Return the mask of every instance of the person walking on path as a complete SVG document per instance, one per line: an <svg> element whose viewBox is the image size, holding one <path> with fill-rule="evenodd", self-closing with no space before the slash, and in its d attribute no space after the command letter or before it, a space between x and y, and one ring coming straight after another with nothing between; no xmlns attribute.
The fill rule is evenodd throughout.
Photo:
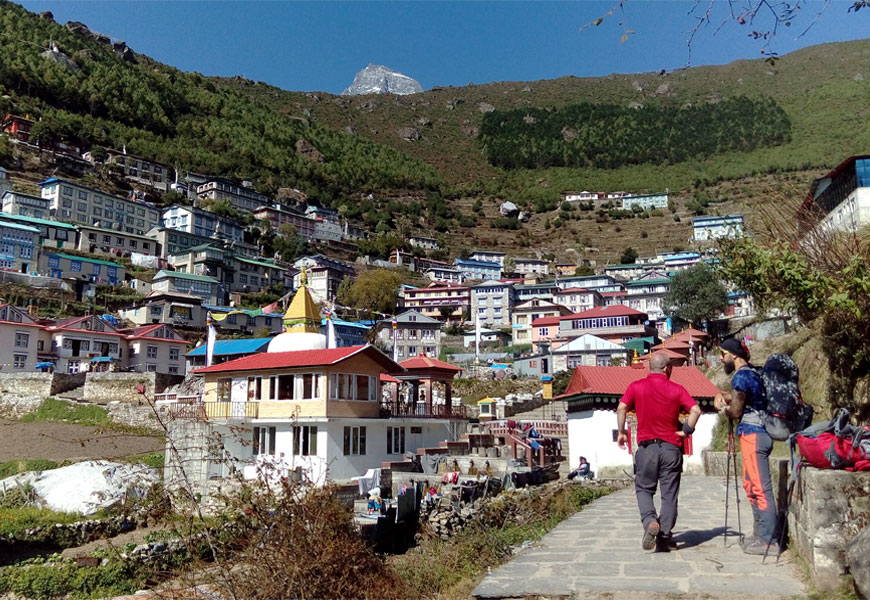
<svg viewBox="0 0 870 600"><path fill-rule="evenodd" d="M641 546L646 550L669 551L672 546L672 530L677 520L679 491L683 462L683 440L693 433L701 412L696 402L682 386L670 381L672 366L669 358L663 353L654 353L650 359L650 375L629 385L617 408L618 444L621 449L626 449L627 435L625 426L627 411L634 408L637 418L637 448L635 452L635 490L644 532ZM661 484L661 513L657 514L653 498L658 484ZM681 425L679 418L681 411L689 413L687 421Z"/></svg>
<svg viewBox="0 0 870 600"><path fill-rule="evenodd" d="M750 353L745 344L731 337L722 343L720 357L726 374L733 374L731 381L732 392L720 392L714 399L716 408L724 411L729 418L739 422L737 429L743 466L743 485L752 509L754 525L753 536L744 540L743 551L748 554L764 555L766 551L775 555L779 552L775 535L777 516L769 461L773 443L764 426L764 412L767 406L764 385L760 375L750 362Z"/></svg>

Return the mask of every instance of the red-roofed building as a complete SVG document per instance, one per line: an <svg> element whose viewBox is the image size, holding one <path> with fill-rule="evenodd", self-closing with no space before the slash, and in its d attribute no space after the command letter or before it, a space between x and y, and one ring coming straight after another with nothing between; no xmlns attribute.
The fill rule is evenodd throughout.
<svg viewBox="0 0 870 600"><path fill-rule="evenodd" d="M657 335L656 327L649 323L647 314L623 305L599 306L585 311L560 318L558 337L572 338L588 333L615 343L623 343L633 339Z"/></svg>
<svg viewBox="0 0 870 600"><path fill-rule="evenodd" d="M541 344L546 344L549 349L549 344L553 343L555 339L559 337L559 325L560 319L565 317L556 316L551 317L545 317L534 319L531 323L531 336L533 348L533 352L538 352Z"/></svg>
<svg viewBox="0 0 870 600"><path fill-rule="evenodd" d="M521 303L513 307L511 314L512 344L529 344L534 343L532 323L543 318L564 316L572 312L567 308L549 300L534 298ZM554 322L558 327L558 321Z"/></svg>
<svg viewBox="0 0 870 600"><path fill-rule="evenodd" d="M577 367L565 392L557 398L567 402L570 465L577 463L581 455L586 456L594 468L615 467L631 467L633 457L627 452L619 449L616 443L616 409L621 398L630 384L646 377L650 374L647 363L623 367L601 367L585 366ZM691 444L685 448L687 470L703 470L700 451L709 445L712 439L712 431L718 417L712 400L719 391L707 377L696 368L689 366L674 366L670 376L671 381L682 385L701 407L702 415L691 438ZM633 441L637 424L634 415L630 413L628 421Z"/></svg>

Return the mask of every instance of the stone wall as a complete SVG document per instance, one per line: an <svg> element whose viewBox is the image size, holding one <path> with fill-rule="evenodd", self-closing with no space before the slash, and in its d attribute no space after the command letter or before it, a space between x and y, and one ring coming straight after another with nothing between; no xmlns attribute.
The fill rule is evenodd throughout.
<svg viewBox="0 0 870 600"><path fill-rule="evenodd" d="M163 406L152 408L147 402L140 405L127 402L115 401L110 401L106 407L109 416L114 422L135 427L146 427L162 433L163 429L160 422L168 423L170 417L168 406ZM159 414L160 420L157 419Z"/></svg>
<svg viewBox="0 0 870 600"><path fill-rule="evenodd" d="M792 497L789 518L790 544L808 563L816 588L820 590L834 590L842 583L842 575L847 574L846 549L850 541L858 535L870 522L870 472L854 473L838 470L821 470L805 466L801 471Z"/></svg>
<svg viewBox="0 0 870 600"><path fill-rule="evenodd" d="M4 373L0 379L0 414L13 418L17 418L26 413L36 410L44 398L50 396L52 388L52 373L28 372L26 373Z"/></svg>
<svg viewBox="0 0 870 600"><path fill-rule="evenodd" d="M150 399L157 393L161 393L168 387L179 383L184 380L183 376L154 373L99 373L93 372L87 374L84 386L83 398L87 401L98 403L107 403L113 401L126 402L138 404L143 401L143 396L138 391L138 386L144 386L145 396Z"/></svg>
<svg viewBox="0 0 870 600"><path fill-rule="evenodd" d="M52 374L50 395L55 396L82 386L86 380L87 373L78 373L72 374L56 372Z"/></svg>

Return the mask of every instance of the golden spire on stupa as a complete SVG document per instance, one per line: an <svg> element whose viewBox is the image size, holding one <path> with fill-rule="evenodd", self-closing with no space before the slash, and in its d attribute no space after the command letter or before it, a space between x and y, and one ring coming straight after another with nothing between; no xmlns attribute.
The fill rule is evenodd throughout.
<svg viewBox="0 0 870 600"><path fill-rule="evenodd" d="M318 333L321 320L319 309L311 296L307 286L307 275L304 266L301 275L301 284L289 305L283 319L285 333Z"/></svg>

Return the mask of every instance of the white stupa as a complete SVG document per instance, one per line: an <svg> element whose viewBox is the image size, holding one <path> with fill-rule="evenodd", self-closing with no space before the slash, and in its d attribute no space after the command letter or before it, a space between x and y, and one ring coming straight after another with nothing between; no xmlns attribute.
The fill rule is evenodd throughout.
<svg viewBox="0 0 870 600"><path fill-rule="evenodd" d="M320 313L307 288L307 279L303 270L301 284L290 304L284 316L284 331L270 341L267 351L268 353L325 349L327 345L327 336L318 332L321 320Z"/></svg>

